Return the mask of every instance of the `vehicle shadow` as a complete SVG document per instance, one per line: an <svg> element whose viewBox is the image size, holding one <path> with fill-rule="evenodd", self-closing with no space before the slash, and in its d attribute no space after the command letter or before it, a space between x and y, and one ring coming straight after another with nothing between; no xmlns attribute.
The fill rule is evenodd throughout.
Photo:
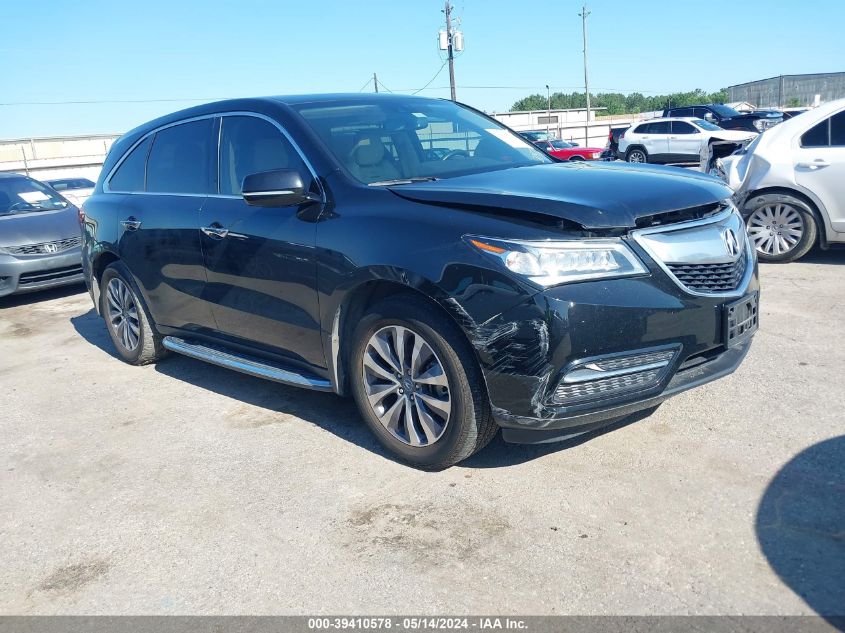
<svg viewBox="0 0 845 633"><path fill-rule="evenodd" d="M80 283L44 290L21 294L10 295L0 299L0 309L16 307L47 301L55 299L60 299L80 294L87 291L84 283Z"/></svg>
<svg viewBox="0 0 845 633"><path fill-rule="evenodd" d="M658 407L653 407L636 413L603 427L586 432L568 439L542 444L512 444L505 442L500 432L486 448L458 465L460 467L475 468L479 469L518 465L546 455L574 448L605 434L615 431L640 421L650 416Z"/></svg>
<svg viewBox="0 0 845 633"><path fill-rule="evenodd" d="M115 350L107 331L103 319L99 316L93 307L87 313L70 318L71 324L77 333L88 342L115 359L120 359Z"/></svg>
<svg viewBox="0 0 845 633"><path fill-rule="evenodd" d="M824 250L818 247L813 248L809 253L802 258L797 263L834 265L845 265L845 247L836 245L827 250Z"/></svg>
<svg viewBox="0 0 845 633"><path fill-rule="evenodd" d="M342 439L391 461L400 462L380 445L362 420L352 398L342 398L330 393L317 392L283 385L243 374L176 354L172 354L155 365L156 371L169 377L278 415L278 421L282 422L288 415L299 418L330 432ZM500 434L483 450L457 466L463 468L499 468L517 465L559 451L573 448L600 435L623 427L645 418L653 412L653 408L619 421L601 429L591 431L565 441L538 445L521 445L504 443ZM102 320L93 308L86 313L70 319L75 331L92 345L119 361ZM253 424L247 418L239 420L240 428L255 428L273 423L273 417L257 413Z"/></svg>
<svg viewBox="0 0 845 633"><path fill-rule="evenodd" d="M762 552L777 575L814 610L838 629L845 631L845 434L816 444L802 451L781 468L769 484L761 500L756 517L756 533Z"/></svg>

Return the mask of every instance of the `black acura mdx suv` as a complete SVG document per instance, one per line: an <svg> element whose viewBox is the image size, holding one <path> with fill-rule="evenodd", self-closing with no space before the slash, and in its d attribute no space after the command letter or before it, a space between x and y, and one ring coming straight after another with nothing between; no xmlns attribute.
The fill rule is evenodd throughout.
<svg viewBox="0 0 845 633"><path fill-rule="evenodd" d="M93 195L84 205L84 269L90 291L120 357L135 365L157 361L170 351L285 384L354 396L365 422L385 446L405 461L427 468L448 467L481 449L502 427L505 441L525 443L561 440L657 405L669 396L733 372L747 353L758 319L757 262L727 188L715 179L680 169L609 163L561 164L485 114L454 102L392 95L321 95L233 100L200 106L159 118L124 135L112 147Z"/></svg>

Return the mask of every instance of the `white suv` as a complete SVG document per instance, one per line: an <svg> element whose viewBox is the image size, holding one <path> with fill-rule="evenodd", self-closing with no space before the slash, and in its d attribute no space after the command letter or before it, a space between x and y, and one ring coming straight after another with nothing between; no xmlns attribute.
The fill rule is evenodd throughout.
<svg viewBox="0 0 845 633"><path fill-rule="evenodd" d="M746 148L720 161L719 167L728 183L735 191L735 199L746 220L749 235L755 244L760 261L787 262L796 260L808 252L817 241L824 248L833 243L845 243L845 99L828 103L796 116L762 134Z"/></svg>
<svg viewBox="0 0 845 633"><path fill-rule="evenodd" d="M756 133L734 130L725 130L703 119L675 117L671 118L660 118L633 125L620 136L618 155L631 163L700 163L702 148L713 140L732 141L746 141L754 137Z"/></svg>

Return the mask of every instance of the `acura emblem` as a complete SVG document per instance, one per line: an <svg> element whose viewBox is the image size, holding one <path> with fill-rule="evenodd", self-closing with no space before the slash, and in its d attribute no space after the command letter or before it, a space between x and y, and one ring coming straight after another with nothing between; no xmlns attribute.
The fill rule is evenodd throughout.
<svg viewBox="0 0 845 633"><path fill-rule="evenodd" d="M738 257L740 250L739 242L735 232L729 228L724 233L723 238L725 242L728 254L735 259Z"/></svg>
<svg viewBox="0 0 845 633"><path fill-rule="evenodd" d="M58 251L58 246L52 243L48 243L44 245L44 251L47 253L57 253Z"/></svg>

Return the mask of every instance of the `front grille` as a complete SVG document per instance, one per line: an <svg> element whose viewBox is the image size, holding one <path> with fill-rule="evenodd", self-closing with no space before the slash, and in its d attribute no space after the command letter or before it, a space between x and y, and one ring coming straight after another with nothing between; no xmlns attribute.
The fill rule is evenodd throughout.
<svg viewBox="0 0 845 633"><path fill-rule="evenodd" d="M78 246L81 244L82 240L81 236L75 236L66 239L48 242L18 246L3 247L4 250L13 255L28 255L55 254L63 252Z"/></svg>
<svg viewBox="0 0 845 633"><path fill-rule="evenodd" d="M677 264L667 263L666 266L682 285L695 292L710 293L721 293L735 290L743 278L746 268L746 258L743 253L735 262L708 264Z"/></svg>
<svg viewBox="0 0 845 633"><path fill-rule="evenodd" d="M82 266L74 266L44 271L24 273L19 277L19 286L34 285L76 276L82 274Z"/></svg>

